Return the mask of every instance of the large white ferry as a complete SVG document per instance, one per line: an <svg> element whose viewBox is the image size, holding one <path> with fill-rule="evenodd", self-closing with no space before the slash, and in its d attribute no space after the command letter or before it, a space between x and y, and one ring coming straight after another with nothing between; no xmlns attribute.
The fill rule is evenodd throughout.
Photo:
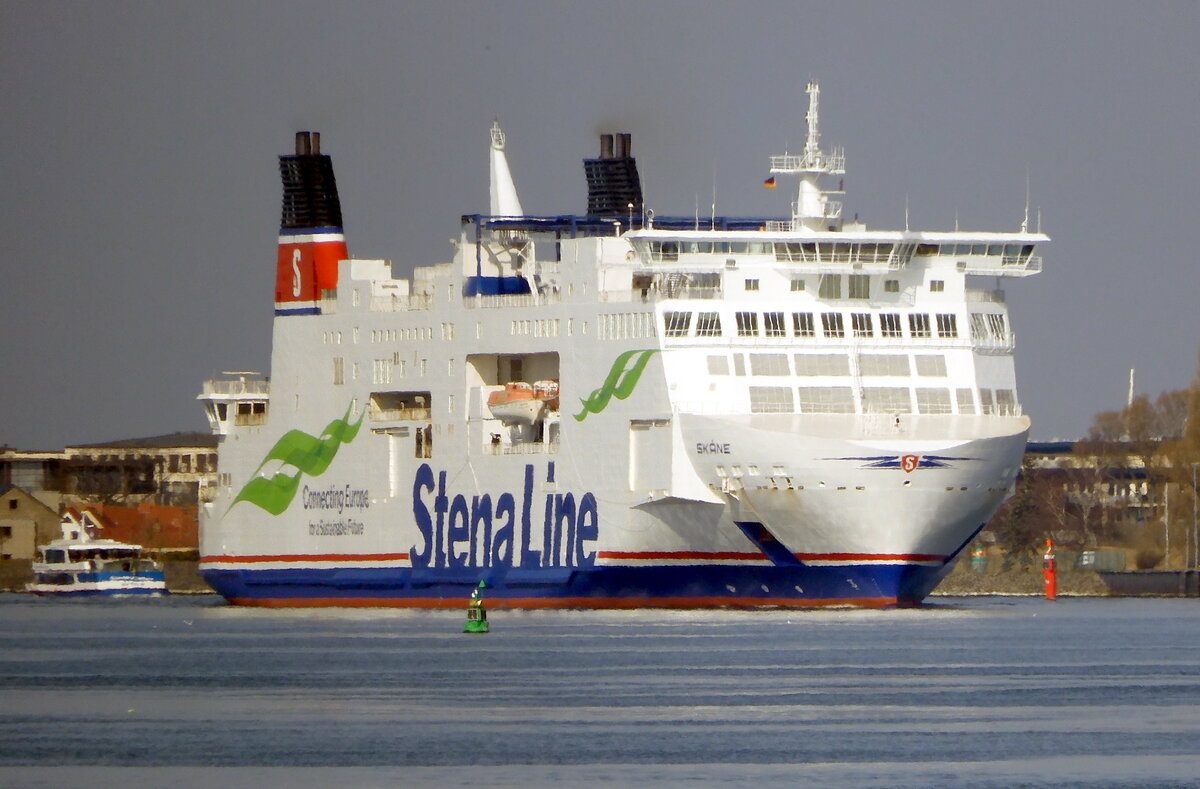
<svg viewBox="0 0 1200 789"><path fill-rule="evenodd" d="M482 579L495 607L916 605L931 591L1012 488L1029 426L1016 397L1012 335L999 279L1039 272L1041 232L938 232L872 229L845 219L828 181L844 173L844 154L819 146L817 85L808 85L807 143L801 153L770 157L770 177L799 181L790 216L781 218L656 217L644 203L628 134L602 135L600 157L584 161L589 196L586 215L527 216L520 206L498 124L492 127L490 213L464 216L452 262L416 268L411 279L397 277L389 261L349 258L331 162L314 134L299 132L295 155L280 156L284 193L277 265L271 378L210 381L201 397L220 440L218 494L202 514L202 571L210 584L233 603L275 606L460 606Z"/></svg>

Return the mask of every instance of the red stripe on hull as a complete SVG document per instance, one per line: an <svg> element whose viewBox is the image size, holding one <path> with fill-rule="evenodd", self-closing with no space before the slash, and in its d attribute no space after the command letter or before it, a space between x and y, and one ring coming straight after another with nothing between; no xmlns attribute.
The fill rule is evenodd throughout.
<svg viewBox="0 0 1200 789"><path fill-rule="evenodd" d="M674 560L687 559L710 560L761 560L766 558L763 554L756 552L733 552L663 551L640 552L622 551L598 551L598 558L605 559L648 560Z"/></svg>

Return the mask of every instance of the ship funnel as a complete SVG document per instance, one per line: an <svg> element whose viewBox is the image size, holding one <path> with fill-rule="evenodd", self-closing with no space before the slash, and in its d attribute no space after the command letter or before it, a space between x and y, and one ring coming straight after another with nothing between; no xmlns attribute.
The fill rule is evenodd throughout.
<svg viewBox="0 0 1200 789"><path fill-rule="evenodd" d="M341 208L331 158L320 153L320 133L301 130L295 134L295 154L279 156L279 163L282 185L282 198L276 285L276 315L320 314L319 301L337 288L339 261L348 258L342 224Z"/></svg>
<svg viewBox="0 0 1200 789"><path fill-rule="evenodd" d="M610 134L600 134L600 157L595 159L585 159L583 163L588 186L588 215L628 217L631 213L636 218L640 218L643 211L643 196L636 161L631 155L631 133Z"/></svg>

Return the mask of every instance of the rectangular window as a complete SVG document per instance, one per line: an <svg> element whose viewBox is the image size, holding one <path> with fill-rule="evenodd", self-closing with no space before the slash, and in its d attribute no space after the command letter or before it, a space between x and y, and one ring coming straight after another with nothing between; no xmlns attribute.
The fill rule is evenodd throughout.
<svg viewBox="0 0 1200 789"><path fill-rule="evenodd" d="M872 337L874 333L872 317L871 313L855 313L851 315L853 335L856 337Z"/></svg>
<svg viewBox="0 0 1200 789"><path fill-rule="evenodd" d="M852 389L848 387L800 387L798 391L799 399L799 408L802 413L855 413Z"/></svg>
<svg viewBox="0 0 1200 789"><path fill-rule="evenodd" d="M848 295L850 299L870 299L870 275L857 275L853 274L848 276Z"/></svg>
<svg viewBox="0 0 1200 789"><path fill-rule="evenodd" d="M849 358L843 354L795 354L794 360L797 376L846 376L850 375Z"/></svg>
<svg viewBox="0 0 1200 789"><path fill-rule="evenodd" d="M988 324L993 338L999 340L1004 340L1007 335L1005 324L1005 317L1003 314L987 313Z"/></svg>
<svg viewBox="0 0 1200 789"><path fill-rule="evenodd" d="M805 280L801 279L792 279L790 282L790 289L792 292L805 291Z"/></svg>
<svg viewBox="0 0 1200 789"><path fill-rule="evenodd" d="M333 385L344 385L344 357L333 357Z"/></svg>
<svg viewBox="0 0 1200 789"><path fill-rule="evenodd" d="M784 321L784 313L780 312L768 312L764 314L764 328L766 337L786 337L786 325Z"/></svg>
<svg viewBox="0 0 1200 789"><path fill-rule="evenodd" d="M744 283L744 287L745 291L759 291L759 279L745 279Z"/></svg>
<svg viewBox="0 0 1200 789"><path fill-rule="evenodd" d="M944 338L956 338L958 335L956 318L956 314L936 314L936 321L938 336Z"/></svg>
<svg viewBox="0 0 1200 789"><path fill-rule="evenodd" d="M787 354L750 354L750 360L751 374L757 376L790 376Z"/></svg>
<svg viewBox="0 0 1200 789"><path fill-rule="evenodd" d="M916 394L918 414L948 414L952 413L949 389L935 388L916 388Z"/></svg>
<svg viewBox="0 0 1200 789"><path fill-rule="evenodd" d="M928 314L920 314L914 313L909 315L909 320L910 336L914 338L927 338L931 336L930 323Z"/></svg>
<svg viewBox="0 0 1200 789"><path fill-rule="evenodd" d="M729 375L729 367L728 358L724 356L711 355L707 357L707 366L709 375Z"/></svg>
<svg viewBox="0 0 1200 789"><path fill-rule="evenodd" d="M701 312L697 314L697 325L696 336L701 337L720 337L722 332L719 312Z"/></svg>
<svg viewBox="0 0 1200 789"><path fill-rule="evenodd" d="M688 335L692 316L691 312L668 311L664 313L664 324L665 336L670 337L684 337Z"/></svg>
<svg viewBox="0 0 1200 789"><path fill-rule="evenodd" d="M945 356L939 355L919 354L914 357L916 364L917 375L925 377L947 377L947 372Z"/></svg>
<svg viewBox="0 0 1200 789"><path fill-rule="evenodd" d="M818 296L822 299L841 299L841 275L830 275L826 274L819 277Z"/></svg>
<svg viewBox="0 0 1200 789"><path fill-rule="evenodd" d="M891 313L880 314L880 326L881 336L896 338L902 337L901 319L899 314Z"/></svg>
<svg viewBox="0 0 1200 789"><path fill-rule="evenodd" d="M734 366L734 371L736 376L743 376L746 374L745 365L745 358L743 354L733 354Z"/></svg>
<svg viewBox="0 0 1200 789"><path fill-rule="evenodd" d="M944 292L945 288L944 287L945 284L943 280L931 280L929 284L931 292Z"/></svg>
<svg viewBox="0 0 1200 789"><path fill-rule="evenodd" d="M843 317L841 313L822 313L823 336L827 337L836 338L844 337L844 330Z"/></svg>
<svg viewBox="0 0 1200 789"><path fill-rule="evenodd" d="M735 316L738 336L758 336L758 317L757 313L751 312L737 312Z"/></svg>
<svg viewBox="0 0 1200 789"><path fill-rule="evenodd" d="M815 335L814 321L812 313L793 313L793 331L795 336L800 337L811 337Z"/></svg>
<svg viewBox="0 0 1200 789"><path fill-rule="evenodd" d="M979 388L979 394L980 414L993 414L992 391L989 389Z"/></svg>
<svg viewBox="0 0 1200 789"><path fill-rule="evenodd" d="M750 404L752 413L791 413L795 410L792 391L790 387L766 387L750 386Z"/></svg>
<svg viewBox="0 0 1200 789"><path fill-rule="evenodd" d="M884 281L884 291L887 293L899 293L899 281L895 279L889 279Z"/></svg>
<svg viewBox="0 0 1200 789"><path fill-rule="evenodd" d="M959 413L969 415L975 413L974 402L972 395L972 390L969 388L960 388L956 390L956 398Z"/></svg>
<svg viewBox="0 0 1200 789"><path fill-rule="evenodd" d="M863 395L863 408L865 413L911 413L912 409L910 394L908 387L864 387L862 391Z"/></svg>
<svg viewBox="0 0 1200 789"><path fill-rule="evenodd" d="M899 354L861 354L859 358L859 371L862 376L901 376L906 377L910 375L910 369L908 356Z"/></svg>
<svg viewBox="0 0 1200 789"><path fill-rule="evenodd" d="M1014 390L1008 389L996 389L994 393L995 413L1002 415L1017 415L1018 411L1015 394Z"/></svg>

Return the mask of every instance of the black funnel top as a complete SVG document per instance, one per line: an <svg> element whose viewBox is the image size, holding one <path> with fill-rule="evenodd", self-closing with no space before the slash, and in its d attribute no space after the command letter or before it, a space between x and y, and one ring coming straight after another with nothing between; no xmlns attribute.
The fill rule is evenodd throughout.
<svg viewBox="0 0 1200 789"><path fill-rule="evenodd" d="M631 155L631 134L603 134L601 138L601 158L583 160L588 186L588 216L616 216L627 217L631 211L635 219L640 219L643 208L643 198L636 161Z"/></svg>
<svg viewBox="0 0 1200 789"><path fill-rule="evenodd" d="M318 133L300 132L296 135L296 155L279 156L283 190L282 203L281 229L301 229L327 227L342 228L342 215L331 158L320 153L320 137Z"/></svg>

